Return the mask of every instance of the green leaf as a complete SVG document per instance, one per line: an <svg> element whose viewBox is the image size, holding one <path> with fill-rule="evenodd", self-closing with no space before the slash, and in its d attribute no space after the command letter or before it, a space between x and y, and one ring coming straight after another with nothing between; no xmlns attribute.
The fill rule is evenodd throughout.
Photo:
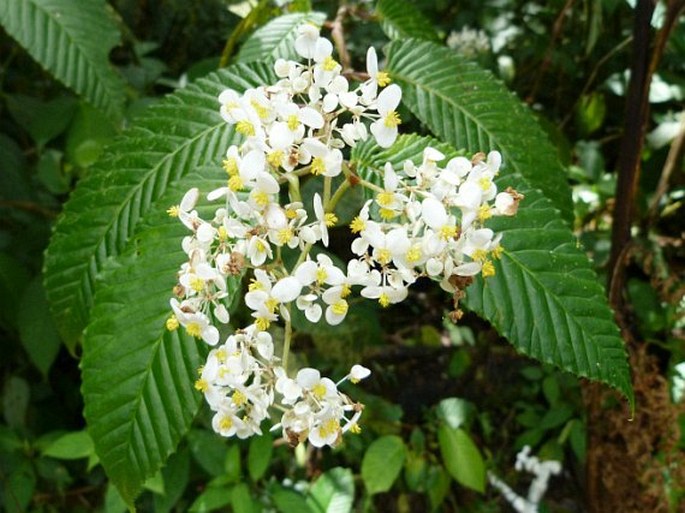
<svg viewBox="0 0 685 513"><path fill-rule="evenodd" d="M262 435L253 437L250 441L248 452L248 469L250 477L253 481L259 480L264 474L270 465L273 448L273 441L271 436L267 433Z"/></svg>
<svg viewBox="0 0 685 513"><path fill-rule="evenodd" d="M295 491L282 488L273 493L272 498L277 510L281 513L291 513L295 512L300 513L311 513L312 511L303 496Z"/></svg>
<svg viewBox="0 0 685 513"><path fill-rule="evenodd" d="M112 483L108 483L107 490L105 495L104 512L107 513L125 513L128 509L126 503L117 489Z"/></svg>
<svg viewBox="0 0 685 513"><path fill-rule="evenodd" d="M101 161L81 180L67 203L58 221L46 255L45 285L52 311L65 343L75 345L87 323L93 300L95 281L108 258L120 254L125 248L139 220L146 214L152 203L160 198L172 181L177 180L205 163L218 164L227 147L236 140L233 132L221 118L218 112L217 96L226 87L241 91L271 81L271 70L265 65L253 64L232 66L183 89L150 108L125 135L111 146ZM181 197L170 200L177 204Z"/></svg>
<svg viewBox="0 0 685 513"><path fill-rule="evenodd" d="M65 460L86 458L95 452L92 439L86 431L79 431L64 434L53 442L42 451L43 456L47 456L59 459L67 459Z"/></svg>
<svg viewBox="0 0 685 513"><path fill-rule="evenodd" d="M238 483L233 489L231 495L231 503L234 513L254 513L256 508L254 501L251 496L249 486L244 483Z"/></svg>
<svg viewBox="0 0 685 513"><path fill-rule="evenodd" d="M18 315L20 339L33 364L39 369L42 375L46 377L50 368L56 357L60 347L61 342L55 326L49 311L49 307L40 277L36 277L25 290L20 302Z"/></svg>
<svg viewBox="0 0 685 513"><path fill-rule="evenodd" d="M317 513L347 513L351 512L354 498L354 482L351 470L339 467L336 467L322 474L314 483L311 488L307 502L312 512Z"/></svg>
<svg viewBox="0 0 685 513"><path fill-rule="evenodd" d="M468 424L476 412L476 409L472 403L460 398L447 398L440 401L437 408L436 412L439 419L452 428L459 428L465 424Z"/></svg>
<svg viewBox="0 0 685 513"><path fill-rule="evenodd" d="M438 429L438 436L440 451L444 465L451 476L462 485L482 493L485 487L485 466L479 450L465 431L461 429L455 429L445 425L440 425Z"/></svg>
<svg viewBox="0 0 685 513"><path fill-rule="evenodd" d="M587 257L578 247L576 240L551 203L539 191L520 186L526 184L521 177L503 177L498 183L500 190L513 185L526 196L516 216L512 218L496 218L489 226L495 231L503 234L502 242L504 249L501 259L494 261L497 276L484 280L479 277L468 289L464 305L486 319L520 351L543 362L552 364L574 374L603 382L617 389L634 405L634 399L625 349L605 296L604 290Z"/></svg>
<svg viewBox="0 0 685 513"><path fill-rule="evenodd" d="M169 315L169 298L175 282L175 273L186 257L179 244L187 231L178 220L170 219L163 207L176 202L192 184L206 190L214 189L225 181L199 174L186 176L169 188L141 225L128 251L113 262L95 296L92 318L84 339L82 366L84 414L98 454L107 473L128 503L132 503L142 484L160 468L188 430L201 400L201 395L192 387L197 377L196 371L206 353L206 345L178 331L169 332L164 329L165 320ZM237 280L233 279L227 282L229 295L235 291ZM215 169L199 168L207 175L221 174Z"/></svg>
<svg viewBox="0 0 685 513"><path fill-rule="evenodd" d="M298 27L305 23L311 23L320 27L326 19L325 14L316 12L308 13L294 13L281 16L274 19L254 32L243 44L235 60L242 63L279 58L290 59L299 59L294 47L294 42L297 35Z"/></svg>
<svg viewBox="0 0 685 513"><path fill-rule="evenodd" d="M26 414L30 396L30 388L28 383L24 379L17 376L11 376L4 382L2 401L3 414L5 421L10 427L17 428L24 427L26 419Z"/></svg>
<svg viewBox="0 0 685 513"><path fill-rule="evenodd" d="M42 146L63 132L69 124L75 112L78 102L72 97L63 97L45 102L33 97L18 94L6 96L7 106L14 119L27 131L38 145Z"/></svg>
<svg viewBox="0 0 685 513"><path fill-rule="evenodd" d="M438 37L432 24L414 3L403 0L379 0L376 7L377 13L379 15L382 29L389 38L393 40L399 39L400 40L409 37L434 41L438 41Z"/></svg>
<svg viewBox="0 0 685 513"><path fill-rule="evenodd" d="M30 275L24 264L19 261L15 258L5 253L0 253L0 326L6 328L19 329L19 324L18 313L20 309L21 301L21 297L30 279Z"/></svg>
<svg viewBox="0 0 685 513"><path fill-rule="evenodd" d="M550 201L518 174L509 174L495 180L499 190L512 186L525 195L516 217L490 219L488 226L502 235L503 255L494 263L497 275L484 281L480 276L467 290L464 305L487 320L522 353L575 374L603 382L618 389L633 404L633 393L625 350L602 287L586 255L579 249L573 234ZM377 172L387 160L399 170L406 158L418 162L424 147L431 145L450 156L455 151L435 143L433 139L412 135L400 137L390 149L380 149L371 140L353 149L352 157L361 176L378 184L382 176Z"/></svg>
<svg viewBox="0 0 685 513"><path fill-rule="evenodd" d="M188 441L191 453L196 462L212 477L223 475L225 471L225 462L227 458L227 454L229 450L223 439L211 431L200 429L193 429L188 435Z"/></svg>
<svg viewBox="0 0 685 513"><path fill-rule="evenodd" d="M123 82L110 64L108 57L109 51L119 42L120 34L106 3L102 0L90 0L86 2L74 2L70 0L16 0L0 3L0 23L10 36L14 37L40 65L50 72L55 78L113 118L120 118L124 95Z"/></svg>
<svg viewBox="0 0 685 513"><path fill-rule="evenodd" d="M184 448L170 457L162 471L165 487L164 495L153 495L155 513L168 513L174 506L182 496L189 481L190 465L190 457L188 449Z"/></svg>
<svg viewBox="0 0 685 513"><path fill-rule="evenodd" d="M377 439L370 445L363 457L361 468L361 475L364 483L369 494L388 492L397 478L403 466L406 455L406 448L404 442L399 436L389 435Z"/></svg>
<svg viewBox="0 0 685 513"><path fill-rule="evenodd" d="M189 510L190 513L206 513L217 510L231 504L231 500L232 496L230 488L222 487L209 487L203 491L192 504Z"/></svg>
<svg viewBox="0 0 685 513"><path fill-rule="evenodd" d="M534 188L538 188L550 199L568 222L572 222L573 214L570 192L563 167L559 163L555 150L529 110L491 74L447 49L436 44L414 39L393 42L389 45L387 70L403 91L402 101L437 137L458 149L465 149L470 153L481 151L500 150L504 163L503 176L519 172Z"/></svg>

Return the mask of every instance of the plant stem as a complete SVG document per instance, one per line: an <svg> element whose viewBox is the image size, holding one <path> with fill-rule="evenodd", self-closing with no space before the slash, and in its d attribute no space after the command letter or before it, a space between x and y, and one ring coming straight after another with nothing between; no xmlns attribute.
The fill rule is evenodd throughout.
<svg viewBox="0 0 685 513"><path fill-rule="evenodd" d="M330 199L328 203L328 209L332 211L337 205L340 199L344 196L345 192L349 189L351 185L348 180L344 180L337 189Z"/></svg>
<svg viewBox="0 0 685 513"><path fill-rule="evenodd" d="M289 355L292 336L292 324L290 320L291 307L289 303L286 307L288 314L288 320L286 320L285 325L284 344L283 348L282 365L287 375L288 359Z"/></svg>

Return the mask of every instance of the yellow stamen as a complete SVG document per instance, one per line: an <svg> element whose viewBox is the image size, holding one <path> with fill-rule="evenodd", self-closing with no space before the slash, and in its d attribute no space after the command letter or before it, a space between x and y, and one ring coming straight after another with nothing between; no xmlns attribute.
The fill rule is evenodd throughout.
<svg viewBox="0 0 685 513"><path fill-rule="evenodd" d="M270 298L265 301L265 306L267 310L271 313L275 312L275 311L279 304L278 300L274 298Z"/></svg>
<svg viewBox="0 0 685 513"><path fill-rule="evenodd" d="M247 289L251 292L252 291L263 290L264 288L263 284L255 279L253 278L250 283Z"/></svg>
<svg viewBox="0 0 685 513"><path fill-rule="evenodd" d="M313 175L319 175L325 172L325 162L323 158L321 157L315 157L312 161L311 167L311 171Z"/></svg>
<svg viewBox="0 0 685 513"><path fill-rule="evenodd" d="M224 363L227 357L226 352L224 349L218 349L215 353L216 358L220 363Z"/></svg>
<svg viewBox="0 0 685 513"><path fill-rule="evenodd" d="M204 393L209 389L209 385L207 381L201 378L197 380L196 379L194 386L195 389Z"/></svg>
<svg viewBox="0 0 685 513"><path fill-rule="evenodd" d="M323 399L325 397L327 390L325 386L321 383L317 383L311 390L312 394L319 400Z"/></svg>
<svg viewBox="0 0 685 513"><path fill-rule="evenodd" d="M444 240L449 240L450 238L454 238L457 234L458 231L456 226L452 225L444 225L440 230L440 238Z"/></svg>
<svg viewBox="0 0 685 513"><path fill-rule="evenodd" d="M180 213L180 206L175 205L170 207L165 211L171 217L178 217Z"/></svg>
<svg viewBox="0 0 685 513"><path fill-rule="evenodd" d="M328 277L328 274L325 268L318 268L316 272L316 280L319 285L323 284Z"/></svg>
<svg viewBox="0 0 685 513"><path fill-rule="evenodd" d="M258 253L262 253L265 252L266 248L266 247L263 241L258 239L256 242L255 247Z"/></svg>
<svg viewBox="0 0 685 513"><path fill-rule="evenodd" d="M253 124L248 121L244 120L240 121L236 124L236 131L241 134L249 137L254 136L256 132Z"/></svg>
<svg viewBox="0 0 685 513"><path fill-rule="evenodd" d="M386 72L381 71L376 74L376 82L377 82L379 86L384 87L390 83L391 81L389 74Z"/></svg>
<svg viewBox="0 0 685 513"><path fill-rule="evenodd" d="M259 190L255 190L252 192L252 196L256 204L261 207L265 207L269 202L269 196L266 192Z"/></svg>
<svg viewBox="0 0 685 513"><path fill-rule="evenodd" d="M495 268L492 262L488 260L483 263L482 268L482 275L485 279L486 278L493 276L496 274Z"/></svg>
<svg viewBox="0 0 685 513"><path fill-rule="evenodd" d="M224 169L229 176L237 175L238 171L238 166L237 162L235 158L230 157L223 160L222 164Z"/></svg>
<svg viewBox="0 0 685 513"><path fill-rule="evenodd" d="M289 129L289 130L294 131L297 129L300 124L299 117L295 114L293 114L287 117L287 125Z"/></svg>
<svg viewBox="0 0 685 513"><path fill-rule="evenodd" d="M297 212L296 210L291 208L287 208L285 211L285 214L288 219L295 219L297 216Z"/></svg>
<svg viewBox="0 0 685 513"><path fill-rule="evenodd" d="M338 221L338 220L337 216L333 213L326 213L324 216L324 221L326 226L329 227L333 227Z"/></svg>
<svg viewBox="0 0 685 513"><path fill-rule="evenodd" d="M390 262L392 257L390 252L388 249L384 248L382 249L381 249L377 252L376 261L382 265L386 265Z"/></svg>
<svg viewBox="0 0 685 513"><path fill-rule="evenodd" d="M502 258L501 257L501 256L504 250L503 246L499 245L497 245L491 252L492 257L496 259Z"/></svg>
<svg viewBox="0 0 685 513"><path fill-rule="evenodd" d="M349 428L349 432L353 434L360 434L362 430L359 424L355 423Z"/></svg>
<svg viewBox="0 0 685 513"><path fill-rule="evenodd" d="M474 250L471 256L474 261L480 262L484 262L487 258L487 253L488 252L483 249L478 249Z"/></svg>
<svg viewBox="0 0 685 513"><path fill-rule="evenodd" d="M486 204L484 204L479 207L477 215L479 221L482 222L492 217L492 213L491 208Z"/></svg>
<svg viewBox="0 0 685 513"><path fill-rule="evenodd" d="M242 190L244 187L244 183L242 179L239 175L233 175L228 181L228 188L235 192Z"/></svg>
<svg viewBox="0 0 685 513"><path fill-rule="evenodd" d="M340 293L341 298L343 298L348 297L351 293L351 287L349 284L345 283L342 285L342 289Z"/></svg>
<svg viewBox="0 0 685 513"><path fill-rule="evenodd" d="M344 299L340 299L332 305L331 304L331 309L334 314L339 315L344 315L347 313L348 309L348 304Z"/></svg>
<svg viewBox="0 0 685 513"><path fill-rule="evenodd" d="M359 233L365 229L366 228L366 224L364 220L357 216L357 217L354 218L350 224L350 229L353 234Z"/></svg>
<svg viewBox="0 0 685 513"><path fill-rule="evenodd" d="M485 191L489 190L492 185L492 182L490 178L486 177L481 177L478 182L482 190Z"/></svg>
<svg viewBox="0 0 685 513"><path fill-rule="evenodd" d="M385 208L381 208L379 211L379 215L385 220L389 220L398 215L398 212L395 211L391 209Z"/></svg>
<svg viewBox="0 0 685 513"><path fill-rule="evenodd" d="M263 318L260 318L256 319L255 324L256 328L260 331L267 331L270 325L270 321L266 318L261 317Z"/></svg>
<svg viewBox="0 0 685 513"><path fill-rule="evenodd" d="M329 56L324 59L322 66L325 71L332 71L337 67L338 63L332 56Z"/></svg>
<svg viewBox="0 0 685 513"><path fill-rule="evenodd" d="M248 402L248 400L245 394L240 391L236 390L233 394L231 398L234 404L239 407L242 406Z"/></svg>
<svg viewBox="0 0 685 513"><path fill-rule="evenodd" d="M280 230L279 230L277 234L278 243L282 245L286 244L291 241L294 235L292 229L288 228L284 228Z"/></svg>
<svg viewBox="0 0 685 513"><path fill-rule="evenodd" d="M386 308L390 305L390 300L387 294L383 293L379 296L379 303L381 307Z"/></svg>
<svg viewBox="0 0 685 513"><path fill-rule="evenodd" d="M376 196L376 200L378 204L382 207L388 207L392 205L394 201L394 193L389 191L385 191L380 193Z"/></svg>
<svg viewBox="0 0 685 513"><path fill-rule="evenodd" d="M195 322L190 322L186 327L186 332L191 336L196 338L200 338L201 337L202 329L199 323Z"/></svg>
<svg viewBox="0 0 685 513"><path fill-rule="evenodd" d="M179 326L179 322L175 315L171 315L166 321L165 326L168 331L175 331Z"/></svg>
<svg viewBox="0 0 685 513"><path fill-rule="evenodd" d="M225 227L224 226L220 226L218 229L218 236L220 241L224 241L228 239L228 233Z"/></svg>
<svg viewBox="0 0 685 513"><path fill-rule="evenodd" d="M384 123L386 127L391 128L396 127L401 124L401 119L398 113L394 110L387 113L384 119Z"/></svg>
<svg viewBox="0 0 685 513"><path fill-rule="evenodd" d="M412 247L407 251L406 258L408 262L413 263L419 261L422 255L422 252L420 246L416 245Z"/></svg>
<svg viewBox="0 0 685 513"><path fill-rule="evenodd" d="M328 419L319 427L319 431L322 438L327 438L336 433L340 431L340 425L338 419Z"/></svg>
<svg viewBox="0 0 685 513"><path fill-rule="evenodd" d="M200 292L204 289L205 283L201 278L197 277L191 279L190 285L192 289L196 292Z"/></svg>
<svg viewBox="0 0 685 513"><path fill-rule="evenodd" d="M284 158L284 152L281 150L275 150L267 155L266 159L269 164L274 168L278 168L282 165Z"/></svg>
<svg viewBox="0 0 685 513"><path fill-rule="evenodd" d="M233 420L229 417L222 417L220 421L219 422L219 426L220 430L229 430L233 425Z"/></svg>
<svg viewBox="0 0 685 513"><path fill-rule="evenodd" d="M268 117L269 113L269 109L266 107L262 105L256 100L252 99L251 104L260 119L264 119Z"/></svg>

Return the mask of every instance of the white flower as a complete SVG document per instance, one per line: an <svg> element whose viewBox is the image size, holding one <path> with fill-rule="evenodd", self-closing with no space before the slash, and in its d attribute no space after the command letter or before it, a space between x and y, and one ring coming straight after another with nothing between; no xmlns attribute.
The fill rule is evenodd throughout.
<svg viewBox="0 0 685 513"><path fill-rule="evenodd" d="M386 72L379 72L378 65L377 55L374 47L370 47L367 51L366 62L367 72L369 76L369 80L362 85L361 89L364 102L368 104L372 102L376 98L378 86L385 87L389 82L389 78Z"/></svg>
<svg viewBox="0 0 685 513"><path fill-rule="evenodd" d="M370 130L379 145L384 148L390 147L394 142L398 133L397 127L401 122L400 118L396 110L401 100L402 93L400 87L395 84L391 84L380 93L377 99L377 110L381 118L371 124Z"/></svg>
<svg viewBox="0 0 685 513"><path fill-rule="evenodd" d="M298 36L295 41L295 51L301 56L306 59L313 59L318 63L332 54L332 46L331 42L324 38L319 37L319 29L313 25L308 23L301 25L298 29Z"/></svg>
<svg viewBox="0 0 685 513"><path fill-rule="evenodd" d="M323 301L328 305L325 314L326 321L332 326L340 324L344 319L347 314L349 307L348 303L343 297L345 290L344 286L340 285L329 288L325 291L322 296Z"/></svg>
<svg viewBox="0 0 685 513"><path fill-rule="evenodd" d="M352 367L348 376L351 382L355 383L370 376L371 372L368 368L358 364L352 365Z"/></svg>
<svg viewBox="0 0 685 513"><path fill-rule="evenodd" d="M186 311L188 303L184 302L179 304L178 300L172 297L170 304L178 321L186 330L188 334L196 338L202 338L208 344L212 346L216 345L219 340L219 334L218 329L211 324L209 318L201 312L191 311Z"/></svg>

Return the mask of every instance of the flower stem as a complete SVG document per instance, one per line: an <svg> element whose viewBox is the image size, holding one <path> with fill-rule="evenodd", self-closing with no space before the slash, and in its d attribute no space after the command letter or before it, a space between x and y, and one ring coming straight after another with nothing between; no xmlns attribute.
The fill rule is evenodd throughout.
<svg viewBox="0 0 685 513"><path fill-rule="evenodd" d="M290 346L292 337L292 324L289 318L285 323L284 345L283 348L282 364L287 374L288 358L290 350ZM289 315L291 310L290 303L286 307ZM290 315L287 316L290 317Z"/></svg>

